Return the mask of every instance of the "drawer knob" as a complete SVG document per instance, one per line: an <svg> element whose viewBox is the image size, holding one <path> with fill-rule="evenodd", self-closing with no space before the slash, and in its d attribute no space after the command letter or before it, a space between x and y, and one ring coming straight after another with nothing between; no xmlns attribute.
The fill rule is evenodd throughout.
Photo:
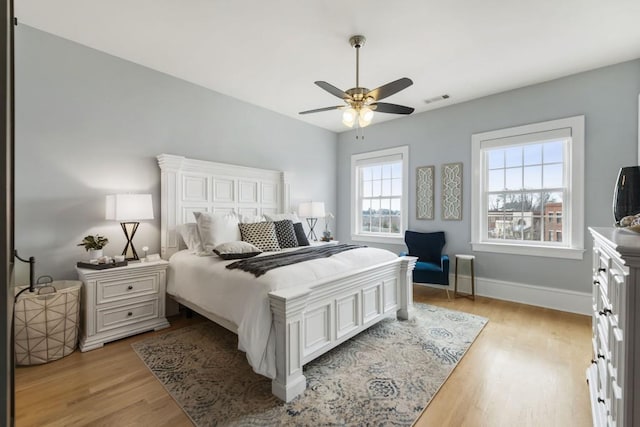
<svg viewBox="0 0 640 427"><path fill-rule="evenodd" d="M600 285L600 284L599 280L594 280L593 283L595 285Z"/></svg>
<svg viewBox="0 0 640 427"><path fill-rule="evenodd" d="M606 357L602 354L598 353L597 356L597 358L603 359Z"/></svg>
<svg viewBox="0 0 640 427"><path fill-rule="evenodd" d="M612 311L610 309L606 308L600 311L599 312L600 315L605 315L605 316L612 313Z"/></svg>
<svg viewBox="0 0 640 427"><path fill-rule="evenodd" d="M131 316L134 314L132 312L128 312L127 315L127 316Z"/></svg>
<svg viewBox="0 0 640 427"><path fill-rule="evenodd" d="M131 286L130 284L127 288L128 290L132 290L133 288L132 284Z"/></svg>
<svg viewBox="0 0 640 427"><path fill-rule="evenodd" d="M599 397L598 397L597 401L599 402L597 403L605 403L605 400Z"/></svg>
<svg viewBox="0 0 640 427"><path fill-rule="evenodd" d="M606 268L600 267L599 269L598 267L598 272L606 272Z"/></svg>

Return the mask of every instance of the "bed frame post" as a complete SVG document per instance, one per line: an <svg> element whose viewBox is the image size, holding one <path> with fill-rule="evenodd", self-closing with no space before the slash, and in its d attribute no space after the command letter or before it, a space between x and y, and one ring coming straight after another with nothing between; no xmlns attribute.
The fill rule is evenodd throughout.
<svg viewBox="0 0 640 427"><path fill-rule="evenodd" d="M161 258L168 260L172 254L179 250L179 245L177 231L177 225L182 223L178 206L178 201L182 199L179 173L185 161L185 157L166 154L162 154L157 156L158 163L161 170L161 186L160 209L161 233Z"/></svg>
<svg viewBox="0 0 640 427"><path fill-rule="evenodd" d="M397 318L403 320L409 320L411 316L410 310L413 304L413 271L418 258L404 255L400 267L400 299L399 303L400 307L397 312Z"/></svg>
<svg viewBox="0 0 640 427"><path fill-rule="evenodd" d="M292 400L306 390L306 379L303 373L303 318L302 314L306 306L310 290L306 289L285 289L276 293L270 293L269 297L276 337L276 378L272 380L272 393L277 397L287 402Z"/></svg>

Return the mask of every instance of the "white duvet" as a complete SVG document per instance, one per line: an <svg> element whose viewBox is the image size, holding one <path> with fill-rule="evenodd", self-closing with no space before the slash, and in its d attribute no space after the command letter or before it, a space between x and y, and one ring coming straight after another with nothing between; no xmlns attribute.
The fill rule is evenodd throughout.
<svg viewBox="0 0 640 427"><path fill-rule="evenodd" d="M296 286L307 287L335 276L339 276L353 270L374 265L395 259L398 255L386 250L366 247L342 252L329 257L304 262L274 269L257 278L253 274L239 270L229 270L224 267L233 261L226 261L216 256L199 257L185 250L175 253L170 259L167 290L168 293L194 303L198 306L237 325L238 341L238 348L246 353L249 363L255 372L270 378L275 378L275 339L268 296L269 292Z"/></svg>

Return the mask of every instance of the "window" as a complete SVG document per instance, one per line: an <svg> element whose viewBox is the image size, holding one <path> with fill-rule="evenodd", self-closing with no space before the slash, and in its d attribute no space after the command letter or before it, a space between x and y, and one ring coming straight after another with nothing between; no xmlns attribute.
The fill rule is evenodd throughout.
<svg viewBox="0 0 640 427"><path fill-rule="evenodd" d="M581 259L583 254L584 204L583 200L584 154L584 116L568 118L472 135L472 165L474 177L472 181L472 245L474 250L483 251Z"/></svg>
<svg viewBox="0 0 640 427"><path fill-rule="evenodd" d="M407 199L408 189L408 147L404 146L378 151L352 155L351 165L352 171L352 178L351 239L358 241L368 241L392 243L403 243L408 221L408 203Z"/></svg>

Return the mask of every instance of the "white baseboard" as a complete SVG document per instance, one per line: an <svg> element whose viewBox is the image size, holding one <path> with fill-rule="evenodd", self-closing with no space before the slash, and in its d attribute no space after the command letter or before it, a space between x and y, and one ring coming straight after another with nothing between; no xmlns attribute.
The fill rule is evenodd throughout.
<svg viewBox="0 0 640 427"><path fill-rule="evenodd" d="M587 315L591 315L592 294L588 293L532 285L514 282L510 282L476 277L476 295L514 302L537 306L568 312ZM459 290L466 292L470 291L470 276L458 275ZM455 278L451 274L449 282L449 291L453 291ZM432 287L442 289L442 286L433 285Z"/></svg>

